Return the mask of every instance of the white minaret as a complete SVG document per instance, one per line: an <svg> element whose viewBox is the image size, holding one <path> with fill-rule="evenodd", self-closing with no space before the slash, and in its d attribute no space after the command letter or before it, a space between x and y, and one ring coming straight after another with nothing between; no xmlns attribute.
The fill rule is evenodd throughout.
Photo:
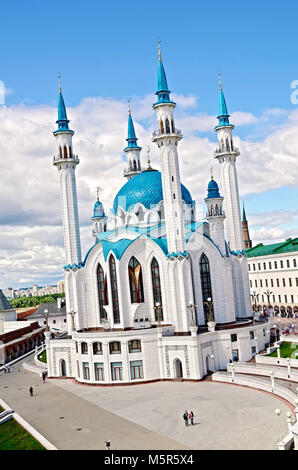
<svg viewBox="0 0 298 470"><path fill-rule="evenodd" d="M207 207L207 211L206 218L209 224L210 233L210 237L219 248L223 256L226 254L225 243L224 227L225 213L223 209L223 200L224 198L220 196L219 189L217 184L211 175L211 180L208 185L208 194L206 199L205 197L205 202Z"/></svg>
<svg viewBox="0 0 298 470"><path fill-rule="evenodd" d="M60 177L60 187L62 210L62 215L64 235L64 241L66 261L66 265L81 264L81 252L77 198L75 171L76 167L79 162L78 156L73 154L72 139L74 132L68 128L69 121L67 118L66 110L63 98L59 78L59 91L58 114L58 120L56 121L58 125L58 129L53 133L57 141L58 155L54 156L53 165L57 167Z"/></svg>
<svg viewBox="0 0 298 470"><path fill-rule="evenodd" d="M168 85L164 69L161 58L160 47L159 48L158 89L156 93L158 98L153 107L156 113L158 126L158 130L154 132L152 141L157 143L160 150L160 155L162 182L164 210L168 245L168 252L171 254L184 253L185 249L184 218L182 200L180 176L177 147L178 141L182 140L182 133L175 128L173 115L176 104L170 100Z"/></svg>
<svg viewBox="0 0 298 470"><path fill-rule="evenodd" d="M131 114L130 105L130 99L128 102L128 128L127 147L123 150L126 154L127 158L127 167L124 171L124 176L129 180L134 176L142 171L141 168L140 156L140 152L142 148L137 145L137 139Z"/></svg>
<svg viewBox="0 0 298 470"><path fill-rule="evenodd" d="M226 228L227 238L231 251L243 251L242 227L241 223L240 206L238 184L236 166L236 160L240 153L238 149L234 147L233 142L232 133L234 126L229 123L229 116L222 88L220 76L219 95L219 114L218 116L219 122L215 129L218 139L218 147L215 151L215 156L221 165L226 218Z"/></svg>

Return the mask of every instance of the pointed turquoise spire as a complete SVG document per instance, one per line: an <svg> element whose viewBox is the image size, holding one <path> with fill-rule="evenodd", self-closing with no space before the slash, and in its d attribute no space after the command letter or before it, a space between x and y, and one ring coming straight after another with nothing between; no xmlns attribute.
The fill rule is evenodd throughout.
<svg viewBox="0 0 298 470"><path fill-rule="evenodd" d="M58 125L58 130L54 132L65 131L67 131L74 132L69 129L68 124L70 122L67 118L66 106L65 105L61 89L61 84L60 79L61 81L61 75L59 75L59 87L58 108L58 119L56 122Z"/></svg>
<svg viewBox="0 0 298 470"><path fill-rule="evenodd" d="M243 213L242 222L247 222L246 214L244 204L243 202Z"/></svg>
<svg viewBox="0 0 298 470"><path fill-rule="evenodd" d="M135 132L133 121L131 114L130 105L130 99L128 102L128 135L127 139L126 139L128 143L126 148L123 150L125 151L129 149L137 149L141 150L141 146L140 148L137 144L137 138Z"/></svg>
<svg viewBox="0 0 298 470"><path fill-rule="evenodd" d="M158 81L157 90L155 94L158 96L158 102L154 104L163 103L171 103L170 96L170 91L168 87L167 80L166 76L161 57L160 44L160 39L158 45L159 49L159 53L158 74Z"/></svg>
<svg viewBox="0 0 298 470"><path fill-rule="evenodd" d="M221 77L221 73L219 73L219 115L216 117L220 120L218 126L221 126L230 125L229 120L229 116L225 99L222 88Z"/></svg>

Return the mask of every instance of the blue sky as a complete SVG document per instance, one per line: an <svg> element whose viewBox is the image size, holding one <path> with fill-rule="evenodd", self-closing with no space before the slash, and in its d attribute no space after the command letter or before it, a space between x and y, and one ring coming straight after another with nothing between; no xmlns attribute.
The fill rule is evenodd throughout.
<svg viewBox="0 0 298 470"><path fill-rule="evenodd" d="M88 249L90 245L90 213L97 184L105 188L102 197L107 213L117 190L126 182L122 178L127 119L127 97L132 98L132 111L140 144L143 148L143 159L155 122L152 106L157 83L157 41L160 36L163 61L170 87L177 102L176 119L184 134L180 149L180 167L182 178L201 208L212 165L217 178L219 174L218 164L211 161L216 140L214 129L218 107L218 71L222 72L223 87L231 119L235 125L234 138L241 151L238 166L240 196L245 205L254 244L275 242L298 234L298 105L291 102L291 82L298 79L297 40L298 1L293 1L218 1L120 1L70 0L58 1L12 0L1 5L0 52L0 78L8 89L4 107L0 105L0 153L2 157L2 186L0 190L0 287L30 285L57 281L62 278L63 248L58 178L51 165L51 158L56 149L52 134L57 108L58 73L62 73L62 88L72 127L76 132L74 143L81 159L77 179L83 248ZM152 161L158 169L158 152L152 147ZM22 199L15 198L19 191L19 180L22 180Z"/></svg>
<svg viewBox="0 0 298 470"><path fill-rule="evenodd" d="M39 2L30 0L15 0L1 4L1 78L14 92L7 100L8 105L27 100L32 104L56 102L56 76L61 71L70 106L77 105L84 96L124 97L150 93L155 90L156 48L157 38L161 37L164 56L171 89L177 93L194 94L199 97L199 108L208 113L214 113L217 106L217 70L222 69L224 87L230 105L258 115L270 107L290 108L290 84L298 75L297 47L298 39L297 19L298 15L298 2L286 0L282 2L257 1L241 2L232 0L225 4L221 1L204 2L198 1L121 1L105 2L96 0Z"/></svg>

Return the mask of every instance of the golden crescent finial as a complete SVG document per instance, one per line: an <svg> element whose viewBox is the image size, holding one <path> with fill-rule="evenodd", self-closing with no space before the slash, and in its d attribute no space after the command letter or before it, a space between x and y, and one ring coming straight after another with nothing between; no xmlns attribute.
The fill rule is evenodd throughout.
<svg viewBox="0 0 298 470"><path fill-rule="evenodd" d="M159 61L163 60L161 58L161 51L160 47L161 41L159 37L158 42L158 46L159 60Z"/></svg>
<svg viewBox="0 0 298 470"><path fill-rule="evenodd" d="M222 90L221 74L221 71L219 71L219 89Z"/></svg>
<svg viewBox="0 0 298 470"><path fill-rule="evenodd" d="M147 163L148 165L147 170L152 170L151 164L149 163L151 163L150 160L150 155L149 157L150 152L150 148L151 147L147 146Z"/></svg>
<svg viewBox="0 0 298 470"><path fill-rule="evenodd" d="M61 76L60 72L58 76L59 84L59 94L63 93L61 91Z"/></svg>

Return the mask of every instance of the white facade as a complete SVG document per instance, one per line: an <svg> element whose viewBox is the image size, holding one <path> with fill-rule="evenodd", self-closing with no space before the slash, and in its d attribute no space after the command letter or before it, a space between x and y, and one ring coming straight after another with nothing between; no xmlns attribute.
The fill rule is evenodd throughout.
<svg viewBox="0 0 298 470"><path fill-rule="evenodd" d="M286 312L289 307L298 313L298 251L278 253L272 253L262 256L254 256L248 258L250 293L258 295L257 301L257 305L268 307L269 303L274 307L278 307L277 311L282 307ZM270 293L268 302L267 290Z"/></svg>
<svg viewBox="0 0 298 470"><path fill-rule="evenodd" d="M68 263L65 267L65 286L69 339L51 341L47 333L47 355L49 363L49 376L56 377L63 375L74 377L77 381L103 384L171 379L181 377L190 380L199 380L210 370L224 369L231 359L249 360L254 354L251 336L258 329L259 350L267 343L270 333L266 324L253 325L246 256L237 240L233 253L225 239L225 226L234 227L230 233L230 246L238 236L238 222L237 213L239 206L236 165L232 173L223 173L227 183L222 182L226 197L215 197L220 210L212 214L210 201L214 196L209 187L206 201L208 209L207 221L196 221L194 217L194 203L189 192L180 182L179 160L177 144L183 135L174 126L174 103L170 101L164 69L160 58L157 99L153 107L156 112L158 130L153 133L153 141L157 143L160 151L161 173L150 168L130 178L116 196L110 218L110 229L96 232L96 241L83 260L79 258L78 218L68 208L77 206L76 193L61 183L63 227L72 227L65 236L65 245ZM70 164L72 177L74 182L75 164L72 154L53 160L60 173ZM60 109L58 123L68 129L66 111ZM212 317L206 303L211 298L215 324L209 321ZM226 198L233 202L229 210L222 210ZM131 141L137 141L133 131ZM234 225L231 219L235 214L236 220ZM239 230L241 235L240 215Z"/></svg>

